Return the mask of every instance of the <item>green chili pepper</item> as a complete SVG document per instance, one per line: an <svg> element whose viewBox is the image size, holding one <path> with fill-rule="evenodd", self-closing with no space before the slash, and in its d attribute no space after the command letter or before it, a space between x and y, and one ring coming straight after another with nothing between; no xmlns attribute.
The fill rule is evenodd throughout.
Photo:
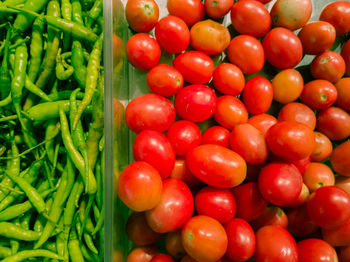
<svg viewBox="0 0 350 262"><path fill-rule="evenodd" d="M79 242L76 235L75 230L72 230L70 234L70 236L68 246L70 257L72 262L84 262L84 259L80 249Z"/></svg>
<svg viewBox="0 0 350 262"><path fill-rule="evenodd" d="M56 62L56 75L57 79L62 80L66 80L70 78L73 74L74 73L74 69L72 66L68 65L67 66L67 70L65 67L62 61L60 54L60 49L57 55Z"/></svg>
<svg viewBox="0 0 350 262"><path fill-rule="evenodd" d="M0 222L0 236L6 237L7 238L11 238L19 240L28 241L34 241L40 238L40 233L28 230L25 230L19 226L17 226L11 223L5 222Z"/></svg>
<svg viewBox="0 0 350 262"><path fill-rule="evenodd" d="M70 21L72 20L72 6L69 0L61 0L61 9L62 17L67 20ZM67 33L65 33L63 39L63 49L67 51L70 46L71 38L71 34Z"/></svg>
<svg viewBox="0 0 350 262"><path fill-rule="evenodd" d="M20 245L18 241L13 239L10 239L11 252L12 254L13 255L17 253L19 249ZM19 227L20 227L20 223L18 218L16 218L13 222L13 224Z"/></svg>
<svg viewBox="0 0 350 262"><path fill-rule="evenodd" d="M0 69L0 87L1 85L0 92L0 98L3 99L7 98L10 94L11 86L11 80L9 71L8 66L9 50L10 42L11 30L8 30L6 36L4 48L4 54Z"/></svg>
<svg viewBox="0 0 350 262"><path fill-rule="evenodd" d="M84 189L84 186L82 182L78 179L74 184L68 199L65 210L64 211L64 222L65 232L67 233L69 230L72 224L74 215L77 207L76 203L78 203L80 197Z"/></svg>
<svg viewBox="0 0 350 262"><path fill-rule="evenodd" d="M98 251L97 248L96 248L92 238L90 234L86 233L83 234L85 242L87 246L94 254L98 255Z"/></svg>
<svg viewBox="0 0 350 262"><path fill-rule="evenodd" d="M32 30L31 42L30 49L30 58L28 72L28 77L31 82L35 82L36 79L40 69L41 59L41 58L43 51L43 36L44 24L45 24L43 20L39 18L36 18L33 25Z"/></svg>
<svg viewBox="0 0 350 262"><path fill-rule="evenodd" d="M94 4L90 10L89 9L87 20L87 26L90 27L91 27L92 23L99 17L102 11L103 0L96 0L94 3Z"/></svg>
<svg viewBox="0 0 350 262"><path fill-rule="evenodd" d="M4 258L9 257L12 255L12 252L10 248L6 247L0 246L0 258Z"/></svg>
<svg viewBox="0 0 350 262"><path fill-rule="evenodd" d="M6 258L1 262L17 262L22 261L26 259L37 257L45 257L53 259L63 260L63 258L52 252L47 250L26 250L19 252L12 256Z"/></svg>
<svg viewBox="0 0 350 262"><path fill-rule="evenodd" d="M0 101L0 107L3 107L7 106L12 103L12 99L11 94L10 92L7 97L4 99Z"/></svg>

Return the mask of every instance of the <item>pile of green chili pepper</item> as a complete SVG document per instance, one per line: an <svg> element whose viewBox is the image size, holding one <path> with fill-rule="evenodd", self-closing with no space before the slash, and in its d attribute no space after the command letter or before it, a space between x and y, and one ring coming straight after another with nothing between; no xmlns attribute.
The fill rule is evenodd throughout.
<svg viewBox="0 0 350 262"><path fill-rule="evenodd" d="M102 1L66 0L8 0L0 2L0 261L8 262L23 261L103 261L104 257L104 102L104 73L102 65L103 32Z"/></svg>

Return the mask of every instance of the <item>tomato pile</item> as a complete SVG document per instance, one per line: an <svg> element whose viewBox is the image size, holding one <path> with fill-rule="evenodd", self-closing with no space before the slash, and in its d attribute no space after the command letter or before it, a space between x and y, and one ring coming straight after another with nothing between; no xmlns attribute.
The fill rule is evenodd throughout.
<svg viewBox="0 0 350 262"><path fill-rule="evenodd" d="M139 70L147 70L147 85L150 91L132 100L125 109L125 121L130 130L138 134L133 145L134 161L120 173L118 184L118 196L133 212L127 221L126 232L129 238L136 246L129 254L127 262L169 262L174 261L197 262L259 261L350 261L350 86L350 1L335 1L323 7L318 21L309 22L313 9L311 0L276 0L270 12L265 5L270 0L204 0L167 0L168 16L159 19L159 7L154 0L128 0L125 11L126 19L134 33L126 43L126 56L131 65ZM305 54L313 56L308 66L297 67ZM161 52L173 58L171 64L160 64ZM343 42L339 54L332 47L340 38ZM223 26L223 17L232 19L232 26ZM216 55L226 56L222 63L213 62ZM267 67L274 73L271 77L260 72ZM156 247L163 246L162 253Z"/></svg>

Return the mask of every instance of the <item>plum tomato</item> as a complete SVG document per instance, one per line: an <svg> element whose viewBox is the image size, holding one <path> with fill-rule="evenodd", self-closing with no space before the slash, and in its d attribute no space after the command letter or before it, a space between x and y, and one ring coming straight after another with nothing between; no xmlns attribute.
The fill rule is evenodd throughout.
<svg viewBox="0 0 350 262"><path fill-rule="evenodd" d="M350 2L346 1L334 1L325 6L322 11L319 18L320 21L325 21L330 23L335 27L337 35L340 36L345 34L350 31Z"/></svg>
<svg viewBox="0 0 350 262"><path fill-rule="evenodd" d="M333 51L325 51L314 58L311 64L311 72L314 78L317 79L322 79L330 81L330 82L335 83L341 79L345 72L346 68L345 62L341 55Z"/></svg>
<svg viewBox="0 0 350 262"><path fill-rule="evenodd" d="M258 184L259 190L263 197L269 202L275 205L281 206L285 206L294 201L298 198L302 189L302 183L303 185L302 177L299 171L293 164L281 163L276 162L274 163L270 163L266 165L262 168L258 178Z"/></svg>
<svg viewBox="0 0 350 262"><path fill-rule="evenodd" d="M217 98L215 93L212 89L207 86L203 85L190 85L180 90L176 96L174 104L175 104L176 111L181 118L194 122L202 122L208 119L213 115L217 105Z"/></svg>
<svg viewBox="0 0 350 262"><path fill-rule="evenodd" d="M146 33L152 30L156 24L158 20L159 16L159 8L157 4L154 0L128 0L126 4L125 10L125 14L127 21L129 25L134 31Z"/></svg>
<svg viewBox="0 0 350 262"><path fill-rule="evenodd" d="M237 66L241 69L244 74L251 74L259 72L263 67L265 63L265 56L263 47L259 41L255 37L248 35L239 35L231 40L227 50L227 54L229 61Z"/></svg>
<svg viewBox="0 0 350 262"><path fill-rule="evenodd" d="M201 0L168 0L167 3L167 8L169 13L182 19L189 27L196 23L197 22L203 20L205 14L205 10L204 5Z"/></svg>
<svg viewBox="0 0 350 262"><path fill-rule="evenodd" d="M346 111L350 111L350 77L346 77L339 80L335 85L338 94L337 99L335 103L335 105L341 108Z"/></svg>
<svg viewBox="0 0 350 262"><path fill-rule="evenodd" d="M303 77L301 75L297 70L291 69L281 70L272 80L273 94L274 100L280 103L284 104L292 102L299 98L299 97L302 92L304 85Z"/></svg>
<svg viewBox="0 0 350 262"><path fill-rule="evenodd" d="M333 172L328 166L322 163L313 162L311 163L310 163L305 172L303 175L303 180L306 185L309 189L311 193L315 191L317 189L323 186L330 186L335 184L335 180Z"/></svg>
<svg viewBox="0 0 350 262"><path fill-rule="evenodd" d="M286 69L295 67L301 60L303 52L302 49L302 44L299 38L291 31L285 28L278 27L271 30L264 38L262 43L267 61L272 65L280 69Z"/></svg>
<svg viewBox="0 0 350 262"><path fill-rule="evenodd" d="M210 17L214 19L219 19L225 16L231 9L233 5L234 1L235 0L219 0L221 1L215 0L205 0L204 2L205 10L206 14Z"/></svg>
<svg viewBox="0 0 350 262"><path fill-rule="evenodd" d="M159 62L161 54L161 50L159 45L157 41L149 35L145 33L139 33L134 35L127 41L126 48L126 53L128 61L136 68L140 70L148 70L155 66Z"/></svg>
<svg viewBox="0 0 350 262"><path fill-rule="evenodd" d="M260 115L251 116L253 117L249 118L247 123L251 124L253 126L259 130L260 130L265 136L270 127L271 127L277 123L278 122L276 118L274 116L267 114L258 114Z"/></svg>
<svg viewBox="0 0 350 262"><path fill-rule="evenodd" d="M335 172L341 175L349 177L350 175L350 141L348 140L337 146L333 151L330 158L331 165Z"/></svg>
<svg viewBox="0 0 350 262"><path fill-rule="evenodd" d="M206 144L208 145L202 145L195 148L188 152L186 156L186 164L190 171L199 179L210 186L222 188L231 188L237 186L243 182L246 176L246 163L242 157L230 149L217 145Z"/></svg>
<svg viewBox="0 0 350 262"><path fill-rule="evenodd" d="M244 1L239 1L234 4L230 12L232 24L236 31L242 34L250 35L258 38L262 37L268 33L271 27L271 18L268 9L260 2L253 0L248 0ZM246 22L249 21L249 23Z"/></svg>
<svg viewBox="0 0 350 262"><path fill-rule="evenodd" d="M305 85L303 90L301 94L301 99L303 103L316 110L321 110L329 108L333 104L334 104L336 100L338 95L336 87L330 82L326 80L313 80Z"/></svg>
<svg viewBox="0 0 350 262"><path fill-rule="evenodd" d="M338 261L337 254L334 248L331 246L326 242L324 240L311 238L312 239L306 239L299 242L297 244L299 260L300 262L321 261L326 261L331 262Z"/></svg>
<svg viewBox="0 0 350 262"><path fill-rule="evenodd" d="M350 195L350 178L345 176L336 176L335 181L335 185L341 188L345 191Z"/></svg>
<svg viewBox="0 0 350 262"><path fill-rule="evenodd" d="M319 228L310 218L308 215L306 206L305 204L303 205L297 206L292 208L287 211L288 222L288 226L287 228L290 233L295 237L306 237L316 232Z"/></svg>
<svg viewBox="0 0 350 262"><path fill-rule="evenodd" d="M216 90L226 95L231 95L235 96L241 93L245 86L245 81L244 76L241 70L237 66L230 63L222 63L215 68L213 75L213 84Z"/></svg>
<svg viewBox="0 0 350 262"><path fill-rule="evenodd" d="M136 247L130 251L130 252L127 258L126 262L150 262L153 257L160 252L154 247L150 246L145 246L143 247Z"/></svg>
<svg viewBox="0 0 350 262"><path fill-rule="evenodd" d="M287 161L293 164L297 167L301 174L304 174L306 170L306 169L311 162L311 158L309 157L305 157L307 158L299 159L300 160Z"/></svg>
<svg viewBox="0 0 350 262"><path fill-rule="evenodd" d="M224 227L227 235L228 241L228 245L226 255L226 257L234 261L246 261L253 256L255 249L256 241L254 232L252 228L249 223L244 220L239 218L235 218L228 222Z"/></svg>
<svg viewBox="0 0 350 262"><path fill-rule="evenodd" d="M204 84L210 81L212 77L214 70L214 63L212 59L206 54L202 52L198 51L187 51L177 56L173 61L173 65L183 76L185 81L194 84Z"/></svg>
<svg viewBox="0 0 350 262"><path fill-rule="evenodd" d="M339 261L341 262L345 262L350 261L350 246L343 246L345 247L341 247L338 254L339 256Z"/></svg>
<svg viewBox="0 0 350 262"><path fill-rule="evenodd" d="M267 206L263 211L261 215L256 219L251 222L252 226L254 229L256 231L265 226L271 225L280 226L286 229L288 225L288 218L284 211L280 207L274 206Z"/></svg>
<svg viewBox="0 0 350 262"><path fill-rule="evenodd" d="M341 52L341 54L346 64L346 76L349 76L350 78L350 40L348 40L343 46Z"/></svg>
<svg viewBox="0 0 350 262"><path fill-rule="evenodd" d="M306 105L301 103L293 102L294 103L289 103L282 107L282 108L279 113L278 117L278 121L280 122L285 121L293 121L301 123L306 125L310 127L310 129L314 130L316 126L316 117L314 113L311 108L310 108Z"/></svg>
<svg viewBox="0 0 350 262"><path fill-rule="evenodd" d="M227 129L223 127L219 126L213 126L209 128L202 134L202 139L201 144L213 144L220 145L224 147L229 147L229 143L230 131Z"/></svg>
<svg viewBox="0 0 350 262"><path fill-rule="evenodd" d="M186 184L180 180L174 179L167 179L163 181L163 189L161 195L160 201L158 203L153 209L146 211L146 218L149 225L155 232L163 233L167 233L181 228L184 223L191 217L194 209L194 203L192 194L190 190Z"/></svg>
<svg viewBox="0 0 350 262"><path fill-rule="evenodd" d="M350 245L350 219L343 224L342 225L335 228L329 229L322 229L322 235L324 240L334 247L341 246L346 246Z"/></svg>
<svg viewBox="0 0 350 262"><path fill-rule="evenodd" d="M307 186L303 183L301 192L299 196L295 201L288 204L287 207L292 207L299 206L307 202L310 196L310 192Z"/></svg>
<svg viewBox="0 0 350 262"><path fill-rule="evenodd" d="M177 231L173 231L166 234L165 239L165 248L168 254L172 256L173 258L178 259L179 259L186 255L186 252L183 247L182 243L181 234L181 230L175 230Z"/></svg>
<svg viewBox="0 0 350 262"><path fill-rule="evenodd" d="M152 258L150 262L174 262L173 257L172 259L169 255L163 254L158 254L156 255Z"/></svg>
<svg viewBox="0 0 350 262"><path fill-rule="evenodd" d="M198 186L202 184L203 183L199 180L190 172L185 163L185 159L184 159L178 158L180 159L176 159L174 168L169 178L172 178L181 180L185 183L186 183L188 187L194 187Z"/></svg>
<svg viewBox="0 0 350 262"><path fill-rule="evenodd" d="M223 257L226 252L227 248L228 241L226 233L224 227L216 220L210 217L202 215L191 217L182 228L182 242L185 249L188 255L199 261L204 262L209 262L216 261Z"/></svg>
<svg viewBox="0 0 350 262"><path fill-rule="evenodd" d="M121 173L119 177L118 184L118 195L125 205L129 207L131 210L139 212L151 209L157 205L161 199L162 191L162 181L160 176L157 170L149 164L143 161L136 161L136 162L129 164Z"/></svg>

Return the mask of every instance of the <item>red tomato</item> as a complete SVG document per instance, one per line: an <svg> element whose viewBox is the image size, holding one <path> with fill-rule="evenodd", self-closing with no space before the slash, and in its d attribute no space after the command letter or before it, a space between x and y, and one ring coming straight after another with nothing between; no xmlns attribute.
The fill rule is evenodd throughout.
<svg viewBox="0 0 350 262"><path fill-rule="evenodd" d="M157 131L149 130L145 130L140 132L136 138L133 145L133 154L136 161L144 161L156 168L160 175L162 179L169 177L174 167L175 161L175 153L173 148L168 138L161 133Z"/></svg>
<svg viewBox="0 0 350 262"><path fill-rule="evenodd" d="M301 123L306 125L310 127L311 130L315 129L316 125L316 117L314 113L309 107L305 105L300 103L294 102L295 103L290 103L282 107L280 111L278 116L278 120L279 122L284 121L293 121Z"/></svg>
<svg viewBox="0 0 350 262"><path fill-rule="evenodd" d="M125 112L124 105L118 99L114 98L113 99L113 126L114 132L118 132L123 125L124 127L125 119Z"/></svg>
<svg viewBox="0 0 350 262"><path fill-rule="evenodd" d="M315 223L321 227L326 229L330 229L338 227L344 224L350 217L350 196L342 189L336 186L325 186L317 189L311 196L307 204L308 215Z"/></svg>
<svg viewBox="0 0 350 262"><path fill-rule="evenodd" d="M212 77L214 69L214 62L209 56L202 52L198 51L188 51L179 55L173 60L173 64L176 69L183 75L185 81L194 84L204 84L210 81Z"/></svg>
<svg viewBox="0 0 350 262"><path fill-rule="evenodd" d="M159 253L158 252L156 248L152 247L147 247L135 247L129 254L126 262L150 262L153 256L154 256Z"/></svg>
<svg viewBox="0 0 350 262"><path fill-rule="evenodd" d="M208 144L199 146L188 152L186 156L186 164L190 171L199 179L210 186L222 188L231 188L240 184L243 182L246 176L246 164L243 158L233 151L221 146Z"/></svg>
<svg viewBox="0 0 350 262"><path fill-rule="evenodd" d="M162 185L161 177L156 169L147 163L142 161L137 161L127 166L121 173L118 182L118 195L125 205L126 205L131 209L135 211L139 212L151 209L155 207L161 199Z"/></svg>
<svg viewBox="0 0 350 262"><path fill-rule="evenodd" d="M337 146L334 150L330 158L330 161L335 172L341 175L346 176L350 176L350 142L349 140Z"/></svg>
<svg viewBox="0 0 350 262"><path fill-rule="evenodd" d="M315 136L315 146L313 151L311 155L310 156L312 161L318 161L318 162L326 160L331 154L333 150L333 147L331 142L327 136L326 136L322 133L316 131L314 132Z"/></svg>
<svg viewBox="0 0 350 262"><path fill-rule="evenodd" d="M315 79L322 79L327 80L333 83L336 83L344 75L346 67L345 62L341 55L335 52L331 51L326 51L315 57L311 64L311 72L312 74Z"/></svg>
<svg viewBox="0 0 350 262"><path fill-rule="evenodd" d="M254 232L250 225L246 221L242 219L237 218L233 219L225 225L225 228L228 240L228 246L226 256L230 259L234 261L245 261L252 257L254 253L255 249L256 241Z"/></svg>
<svg viewBox="0 0 350 262"><path fill-rule="evenodd" d="M312 192L319 188L323 186L329 186L334 185L335 181L333 171L326 165L322 163L313 162L308 166L304 174L303 175L303 180L311 192Z"/></svg>
<svg viewBox="0 0 350 262"><path fill-rule="evenodd" d="M350 246L346 246L341 248L338 254L339 254L339 261L342 262L346 262L350 261Z"/></svg>
<svg viewBox="0 0 350 262"><path fill-rule="evenodd" d="M219 0L221 1L213 0L205 0L204 3L205 7L205 11L208 16L212 18L217 19L224 17L231 9L232 5L233 7L234 0Z"/></svg>
<svg viewBox="0 0 350 262"><path fill-rule="evenodd" d="M297 199L302 189L302 177L299 171L294 165L285 163L270 163L263 167L258 178L258 184L260 192L265 199L271 203L275 205L282 206L287 205Z"/></svg>
<svg viewBox="0 0 350 262"><path fill-rule="evenodd" d="M167 99L161 96L153 94L146 94L138 97L134 99L127 105L125 113L125 117L127 126L134 132L138 133L144 130L153 130L161 132L165 132L170 126L174 121L176 116L176 112L174 107L172 103Z"/></svg>
<svg viewBox="0 0 350 262"><path fill-rule="evenodd" d="M350 76L350 40L349 40L343 45L342 49L341 54L346 64L346 75L349 76Z"/></svg>
<svg viewBox="0 0 350 262"><path fill-rule="evenodd" d="M336 105L344 110L349 111L350 111L350 87L349 89L350 83L350 77L346 78L343 78L338 81L335 85L338 94L337 99L335 105Z"/></svg>
<svg viewBox="0 0 350 262"><path fill-rule="evenodd" d="M259 130L260 130L265 136L270 127L271 127L277 123L277 119L274 116L266 114L259 114L261 115L256 115L248 119L248 123L250 124Z"/></svg>
<svg viewBox="0 0 350 262"><path fill-rule="evenodd" d="M307 211L305 203L304 205L298 206L288 210L287 212L288 222L288 231L295 237L306 237L316 232L319 228L309 217Z"/></svg>
<svg viewBox="0 0 350 262"><path fill-rule="evenodd" d="M125 11L126 18L128 23L133 30L137 32L142 32L146 33L153 29L157 22L159 17L159 8L157 4L154 0L148 0L144 1L138 0L128 0L126 4Z"/></svg>
<svg viewBox="0 0 350 262"><path fill-rule="evenodd" d="M188 46L190 42L190 33L188 28L185 22L181 19L175 16L170 15L163 18L156 24L155 29L155 36L161 48L165 51L169 53L174 54L180 53L185 50Z"/></svg>
<svg viewBox="0 0 350 262"><path fill-rule="evenodd" d="M163 181L163 188L160 201L154 208L146 212L146 218L148 223L153 230L160 233L167 233L171 231L179 229L192 215L194 207L193 198L192 194L188 187L185 183L180 180L174 179L168 179Z"/></svg>
<svg viewBox="0 0 350 262"><path fill-rule="evenodd" d="M229 61L237 66L241 69L244 74L252 74L260 71L263 67L265 63L265 56L263 48L260 42L254 37L247 35L240 35L232 39L228 47L227 54Z"/></svg>
<svg viewBox="0 0 350 262"><path fill-rule="evenodd" d="M330 48L335 40L336 34L335 28L331 24L327 22L321 21L315 21L305 25L299 33L298 36L302 42L304 54L316 55L321 53L325 51Z"/></svg>
<svg viewBox="0 0 350 262"><path fill-rule="evenodd" d="M207 216L200 215L190 218L182 228L182 241L185 249L188 254L195 259L199 261L204 262L216 261L223 257L226 252L228 242L226 233L224 227L216 220L212 218Z"/></svg>
<svg viewBox="0 0 350 262"><path fill-rule="evenodd" d="M256 245L255 258L257 262L267 261L284 262L298 262L298 253L296 243L292 236L283 228L279 226L270 225L260 228L256 234Z"/></svg>
<svg viewBox="0 0 350 262"><path fill-rule="evenodd" d="M224 224L231 220L234 216L236 211L236 202L234 197L229 189L220 189L208 186L203 188L196 194L195 199L195 208L199 215L204 215L209 216L215 219L222 224Z"/></svg>
<svg viewBox="0 0 350 262"><path fill-rule="evenodd" d="M271 225L280 226L284 228L287 228L288 224L288 219L286 215L283 210L279 207L275 206L269 206L264 209L264 210L260 216L256 219L251 222L253 227L256 231L265 226Z"/></svg>
<svg viewBox="0 0 350 262"><path fill-rule="evenodd" d="M224 147L228 147L229 146L229 142L230 132L229 130L223 127L219 126L213 126L209 128L202 134L202 144L215 144L220 145Z"/></svg>
<svg viewBox="0 0 350 262"><path fill-rule="evenodd" d="M350 2L346 1L334 1L327 5L321 12L319 20L328 22L332 24L335 28L338 36L343 35L350 31Z"/></svg>
<svg viewBox="0 0 350 262"><path fill-rule="evenodd" d="M180 90L175 99L175 107L177 112L181 118L194 122L202 122L208 119L213 115L216 108L217 103L217 99L216 95L212 89L207 86L203 85L190 85Z"/></svg>
<svg viewBox="0 0 350 262"><path fill-rule="evenodd" d="M185 159L176 159L174 168L170 176L170 178L178 179L183 181L184 182L190 187L194 187L198 186L202 184L200 180L199 180L192 174L191 173L186 166L185 161Z"/></svg>
<svg viewBox="0 0 350 262"><path fill-rule="evenodd" d="M170 14L178 17L184 20L187 25L187 26L191 26L197 22L202 20L204 17L205 13L204 4L200 1L202 0L168 0L167 3L167 8Z"/></svg>
<svg viewBox="0 0 350 262"><path fill-rule="evenodd" d="M127 41L126 48L126 54L129 62L136 68L142 70L148 70L157 65L161 55L161 50L159 45L156 40L149 35L144 33L139 33L134 35Z"/></svg>
<svg viewBox="0 0 350 262"><path fill-rule="evenodd" d="M292 102L299 98L299 97L302 92L304 85L303 77L301 75L297 70L291 69L281 70L272 80L273 94L274 100L280 103L284 104Z"/></svg>
<svg viewBox="0 0 350 262"><path fill-rule="evenodd" d="M241 93L244 88L245 84L245 81L244 76L241 70L235 65L228 63L223 63L216 67L213 74L213 84L216 89L220 92L226 95L231 95L235 96Z"/></svg>
<svg viewBox="0 0 350 262"><path fill-rule="evenodd" d="M303 159L291 161L288 161L293 164L297 167L301 174L304 174L306 170L306 169L310 163L311 161L310 157L308 157Z"/></svg>
<svg viewBox="0 0 350 262"><path fill-rule="evenodd" d="M125 55L125 45L123 41L118 35L114 34L113 34L112 38L113 48L113 67L116 67L122 63L124 59Z"/></svg>
<svg viewBox="0 0 350 262"><path fill-rule="evenodd" d="M255 219L260 216L266 207L268 203L262 196L259 191L256 182L250 182L239 186L232 189L232 192L236 200L237 207L236 212L236 217L241 218L247 221L251 221Z"/></svg>
<svg viewBox="0 0 350 262"><path fill-rule="evenodd" d="M310 196L310 192L307 186L303 183L301 192L299 196L296 201L292 202L286 206L291 207L299 206L307 202Z"/></svg>
<svg viewBox="0 0 350 262"><path fill-rule="evenodd" d="M154 256L150 262L174 262L174 261L170 256L163 254L158 254Z"/></svg>
<svg viewBox="0 0 350 262"><path fill-rule="evenodd" d="M337 259L337 254L334 248L324 241L319 239L307 239L297 243L299 260L301 262L322 261L337 262L338 258Z"/></svg>
<svg viewBox="0 0 350 262"><path fill-rule="evenodd" d="M304 103L313 109L317 110L321 110L329 108L336 100L338 95L337 90L334 85L330 82L326 80L315 80L306 84L301 94L301 99L303 103Z"/></svg>
<svg viewBox="0 0 350 262"><path fill-rule="evenodd" d="M244 34L251 35L258 38L262 37L268 33L271 27L271 18L269 12L265 6L261 3L257 1L253 0L247 0L245 1L239 1L234 4L231 10L231 20L234 27L240 34ZM249 23L246 22L249 21Z"/></svg>
<svg viewBox="0 0 350 262"><path fill-rule="evenodd" d="M233 96L229 95L224 95L226 96L222 96L217 99L217 105L216 110L214 114L214 118L216 122L217 122L224 127L230 129L232 129L238 124L246 123L248 120L248 112L244 104L237 98Z"/></svg>
<svg viewBox="0 0 350 262"><path fill-rule="evenodd" d="M341 176L337 176L335 181L335 185L341 188L345 191L350 195L350 179L349 177Z"/></svg>
<svg viewBox="0 0 350 262"><path fill-rule="evenodd" d="M284 28L278 27L271 30L265 37L262 42L264 49L267 61L274 66L280 69L286 69L295 67L300 61L302 57L302 45L300 39L291 31Z"/></svg>
<svg viewBox="0 0 350 262"><path fill-rule="evenodd" d="M176 259L179 259L186 255L186 252L183 247L182 243L181 234L181 230L175 230L177 231L173 231L166 234L165 239L165 246L167 253Z"/></svg>
<svg viewBox="0 0 350 262"><path fill-rule="evenodd" d="M322 229L322 233L323 239L329 243L331 245L335 247L340 246L345 246L350 245L350 222L349 220L342 224L342 225L335 228L329 229Z"/></svg>
<svg viewBox="0 0 350 262"><path fill-rule="evenodd" d="M267 79L261 76L257 76L252 78L247 82L243 91L243 101L247 108L248 112L254 115L265 113L270 107L273 99L273 88L271 82Z"/></svg>

